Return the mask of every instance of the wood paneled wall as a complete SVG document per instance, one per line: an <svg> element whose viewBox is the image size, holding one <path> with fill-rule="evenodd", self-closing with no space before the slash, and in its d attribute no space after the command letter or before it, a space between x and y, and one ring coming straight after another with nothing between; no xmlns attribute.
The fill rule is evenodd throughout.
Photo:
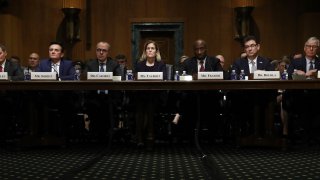
<svg viewBox="0 0 320 180"><path fill-rule="evenodd" d="M196 1L182 0L160 0L156 1L140 0L92 0L90 6L91 18L89 22L86 18L87 9L83 9L80 14L81 26L81 41L76 43L72 51L72 58L84 60L95 57L95 44L99 41L104 40L109 42L112 46L110 56L113 57L119 53L125 54L130 60L131 56L131 24L133 19L144 21L162 21L178 19L184 21L184 53L190 56L193 56L192 45L193 41L198 38L202 38L207 41L209 55L223 54L226 59L226 66L230 65L239 55L242 50L239 43L234 40L234 14L231 4L231 0L200 0ZM1 24L0 33L0 43L7 45L9 56L18 55L22 59L24 65L28 56L32 52L38 52L42 58L48 57L48 43L56 38L57 30L63 19L64 15L61 10L62 4L62 0L50 1L52 0L25 0L23 1L9 1L9 6L0 10L0 20ZM320 36L320 26L317 20L320 16L319 12L300 12L301 0L255 0L256 7L253 11L252 15L259 29L261 41L261 54L264 56L277 59L283 55L298 51L302 51L304 41L310 36ZM88 31L91 38L87 39Z"/></svg>

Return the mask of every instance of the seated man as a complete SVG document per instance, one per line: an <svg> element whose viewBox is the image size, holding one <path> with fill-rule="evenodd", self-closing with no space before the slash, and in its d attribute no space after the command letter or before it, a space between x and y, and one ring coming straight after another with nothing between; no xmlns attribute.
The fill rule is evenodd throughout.
<svg viewBox="0 0 320 180"><path fill-rule="evenodd" d="M245 91L232 91L230 94L232 114L233 118L238 125L238 132L241 135L253 135L261 137L265 135L269 135L273 132L269 132L273 122L272 112L267 114L266 109L272 110L272 102L275 101L277 92L272 90L271 92L266 90L262 91L253 90L251 91L247 90ZM271 64L269 60L258 55L260 48L260 44L256 37L252 36L247 36L243 41L244 52L246 53L246 56L235 61L232 68L239 75L240 71L244 69L245 76L251 76L257 70L263 70L268 71L273 70Z"/></svg>

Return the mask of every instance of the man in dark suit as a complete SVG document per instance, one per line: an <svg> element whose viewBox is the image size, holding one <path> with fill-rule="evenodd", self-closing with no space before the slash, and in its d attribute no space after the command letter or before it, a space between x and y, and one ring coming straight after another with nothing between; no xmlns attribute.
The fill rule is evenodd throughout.
<svg viewBox="0 0 320 180"><path fill-rule="evenodd" d="M247 56L245 58L241 58L235 61L232 67L236 72L239 76L241 70L244 70L245 76L249 76L256 70L263 70L268 71L273 70L270 61L267 59L258 55L258 53L260 49L260 44L256 38L257 37L251 36L249 36L244 39L244 43L243 44L244 50Z"/></svg>
<svg viewBox="0 0 320 180"><path fill-rule="evenodd" d="M45 120L42 125L42 132L39 132L44 135L48 134L56 136L66 137L68 132L68 128L71 121L75 113L74 114L72 95L74 94L70 91L40 91L38 97L43 100L43 104L42 109L45 116L44 118ZM39 72L55 72L57 75L57 80L74 80L75 69L74 69L72 61L63 59L64 57L64 48L62 43L58 42L50 42L48 52L49 58L41 60L38 67L36 71Z"/></svg>
<svg viewBox="0 0 320 180"><path fill-rule="evenodd" d="M242 135L249 136L253 135L256 137L262 137L268 134L268 135L272 132L266 132L270 129L268 121L273 123L272 107L273 101L277 100L276 99L276 91L271 90L267 90L259 91L253 90L251 91L248 90L244 91L231 91L230 94L232 116L234 121L237 125L236 133ZM254 71L258 70L262 70L267 71L273 70L270 60L259 56L260 44L259 40L254 36L248 36L244 38L243 43L244 52L246 53L246 57L236 60L232 66L232 69L235 70L239 77L239 75L241 70L244 70L245 75L248 79L252 79Z"/></svg>
<svg viewBox="0 0 320 180"><path fill-rule="evenodd" d="M179 124L182 126L186 126L186 129L189 129L189 135L193 135L190 133L195 127L204 130L200 132L207 132L208 129L211 135L215 135L216 129L216 119L220 111L219 100L221 98L218 91L206 91L202 92L182 92L180 105L182 117L186 119ZM198 72L205 71L224 71L220 63L220 60L215 57L207 56L207 45L205 41L201 39L199 39L194 42L193 47L194 56L185 60L182 64L181 71L186 71L187 75L192 75L196 80ZM224 78L228 78L226 74L224 74ZM200 122L200 126L196 127ZM210 104L210 106L207 105Z"/></svg>
<svg viewBox="0 0 320 180"><path fill-rule="evenodd" d="M303 133L304 142L309 144L312 143L316 143L320 144L320 135L319 131L320 127L320 116L318 112L318 107L314 105L314 102L319 102L320 98L319 90L287 90L284 94L284 102L287 106L289 113L289 132L290 136L294 135L292 130L299 128L292 125L299 125L304 129ZM304 55L300 58L292 60L288 68L288 73L289 79L293 79L293 74L295 73L299 76L307 77L305 78L310 79L316 79L317 73L320 68L320 61L317 54L320 44L318 37L311 37L304 43ZM297 115L299 118L298 122L294 122L293 115Z"/></svg>
<svg viewBox="0 0 320 180"><path fill-rule="evenodd" d="M101 140L105 140L105 136L109 134L109 139L112 134L112 128L109 128L114 126L113 115L113 103L114 105L113 98L115 92L110 91L106 90L100 90L96 91L87 92L86 96L85 111L87 112L90 125L89 130L92 134L98 138L104 138ZM108 56L110 49L110 44L106 42L102 41L97 43L96 48L96 59L91 60L86 63L85 72L113 72L113 76L121 76L121 70L119 64ZM108 129L110 130L108 134Z"/></svg>
<svg viewBox="0 0 320 180"><path fill-rule="evenodd" d="M15 118L20 114L15 111L20 108L16 106L20 104L20 94L22 93L18 93L13 91L0 91L0 100L1 98L0 109L1 119L0 124L1 122L0 131L0 144L3 139L4 139L6 134L9 133L15 133L13 132L12 132L13 124L17 124L18 123L13 121L15 121L14 116ZM9 79L14 80L23 80L23 74L21 69L19 65L13 62L6 58L7 54L7 51L5 46L1 44L0 45L0 72L7 72L8 76Z"/></svg>
<svg viewBox="0 0 320 180"><path fill-rule="evenodd" d="M6 47L4 45L0 44L0 72L6 72L8 73L8 77L12 80L23 80L23 73L19 65L20 64L15 63L11 61L6 58L7 54Z"/></svg>
<svg viewBox="0 0 320 180"><path fill-rule="evenodd" d="M57 79L60 80L74 80L74 78L75 70L73 66L72 61L63 59L64 53L64 49L61 43L57 42L51 42L49 46L49 58L47 59L41 60L39 66L37 70L39 72L56 72L57 74Z"/></svg>
<svg viewBox="0 0 320 180"><path fill-rule="evenodd" d="M219 59L215 58L216 57L211 57L207 55L207 45L205 41L201 39L199 39L194 42L193 47L194 53L194 57L189 58L184 61L182 65L182 71L186 71L187 74L194 76L200 71L223 71L223 69L220 63Z"/></svg>

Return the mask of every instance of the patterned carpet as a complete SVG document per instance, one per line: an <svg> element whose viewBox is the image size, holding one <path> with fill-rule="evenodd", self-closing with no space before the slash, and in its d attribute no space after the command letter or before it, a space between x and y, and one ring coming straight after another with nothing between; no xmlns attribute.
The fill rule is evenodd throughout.
<svg viewBox="0 0 320 180"><path fill-rule="evenodd" d="M93 144L75 144L65 147L43 147L23 149L0 148L0 179L100 179L320 179L320 155L319 147L298 148L294 150L286 151L282 151L278 149L256 148L238 148L232 145L223 143L217 144L203 144L203 149L206 156L202 157L198 150L192 145L183 143L179 144L160 143L155 146L154 151L147 151L136 147L131 144L116 144L109 150L105 145Z"/></svg>

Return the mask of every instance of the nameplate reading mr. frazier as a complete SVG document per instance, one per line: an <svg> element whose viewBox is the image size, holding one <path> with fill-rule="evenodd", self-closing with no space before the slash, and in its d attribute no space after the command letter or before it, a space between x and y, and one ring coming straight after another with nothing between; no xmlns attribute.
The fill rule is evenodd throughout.
<svg viewBox="0 0 320 180"><path fill-rule="evenodd" d="M221 71L217 71L215 72L198 72L198 80L222 80L223 78L223 72Z"/></svg>
<svg viewBox="0 0 320 180"><path fill-rule="evenodd" d="M87 80L113 80L113 72L88 72L87 75Z"/></svg>
<svg viewBox="0 0 320 180"><path fill-rule="evenodd" d="M56 72L31 72L31 80L57 80L57 77Z"/></svg>
<svg viewBox="0 0 320 180"><path fill-rule="evenodd" d="M137 79L140 80L163 80L163 72L138 72L137 75Z"/></svg>

